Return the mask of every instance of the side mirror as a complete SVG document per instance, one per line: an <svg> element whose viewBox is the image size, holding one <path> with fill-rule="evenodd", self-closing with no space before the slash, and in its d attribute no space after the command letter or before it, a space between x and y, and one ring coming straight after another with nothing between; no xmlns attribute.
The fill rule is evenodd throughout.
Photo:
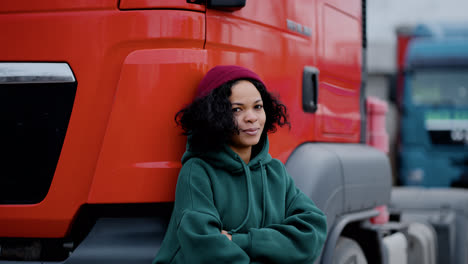
<svg viewBox="0 0 468 264"><path fill-rule="evenodd" d="M213 9L217 9L223 11L235 11L240 9L244 7L246 3L246 0L208 0L207 3L207 7Z"/></svg>

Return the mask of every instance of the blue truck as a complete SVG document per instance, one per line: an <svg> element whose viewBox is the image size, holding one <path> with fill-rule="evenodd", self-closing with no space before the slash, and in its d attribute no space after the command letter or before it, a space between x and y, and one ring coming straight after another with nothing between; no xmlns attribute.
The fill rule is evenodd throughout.
<svg viewBox="0 0 468 264"><path fill-rule="evenodd" d="M422 24L412 27L400 27L397 31L397 68L396 97L400 112L399 143L399 184L406 186L445 187L468 187L468 24L448 25L435 25Z"/></svg>

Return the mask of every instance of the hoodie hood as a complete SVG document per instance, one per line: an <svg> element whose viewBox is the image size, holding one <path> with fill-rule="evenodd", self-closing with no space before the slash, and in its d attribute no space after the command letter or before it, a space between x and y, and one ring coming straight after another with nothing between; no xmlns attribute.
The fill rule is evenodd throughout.
<svg viewBox="0 0 468 264"><path fill-rule="evenodd" d="M182 158L182 164L184 164L189 160L194 157L202 159L210 164L215 167L222 168L234 174L236 174L244 170L244 164L251 169L257 168L262 165L265 165L271 162L272 158L269 153L269 141L267 136L262 136L259 142L254 148L259 151L255 154L254 149L252 155L250 162L247 164L241 159L239 155L232 150L228 145L224 145L222 149L218 151L202 152L195 152L191 150L191 136L188 136L186 149L187 149Z"/></svg>

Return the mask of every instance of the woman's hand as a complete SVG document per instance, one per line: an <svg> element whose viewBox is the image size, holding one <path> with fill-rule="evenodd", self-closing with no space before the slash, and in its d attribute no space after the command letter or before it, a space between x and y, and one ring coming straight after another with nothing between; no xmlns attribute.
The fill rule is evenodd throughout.
<svg viewBox="0 0 468 264"><path fill-rule="evenodd" d="M226 236L228 237L228 239L232 241L232 235L227 232L227 231L224 230L223 229L221 233Z"/></svg>

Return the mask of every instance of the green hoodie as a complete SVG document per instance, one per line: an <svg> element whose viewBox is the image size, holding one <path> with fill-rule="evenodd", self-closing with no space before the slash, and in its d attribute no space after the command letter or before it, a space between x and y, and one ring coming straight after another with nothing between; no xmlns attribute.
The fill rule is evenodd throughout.
<svg viewBox="0 0 468 264"><path fill-rule="evenodd" d="M272 158L268 152L268 139L265 139L258 154L247 164L233 151L227 145L221 152L197 153L191 152L189 142L182 160L183 166L180 172L177 184L174 210L162 245L153 263L312 263L320 253L326 237L326 217L305 194L295 187L293 180L287 173L281 161ZM228 231L232 236L232 241L222 234L222 230Z"/></svg>

